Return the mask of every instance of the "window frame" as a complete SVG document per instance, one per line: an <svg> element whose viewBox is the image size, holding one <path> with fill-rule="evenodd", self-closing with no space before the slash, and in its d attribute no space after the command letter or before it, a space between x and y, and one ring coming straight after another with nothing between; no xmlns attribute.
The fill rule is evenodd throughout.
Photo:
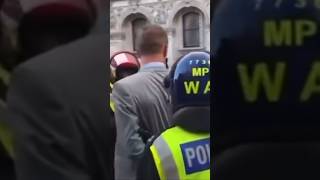
<svg viewBox="0 0 320 180"><path fill-rule="evenodd" d="M178 41L178 50L182 52L185 52L197 50L202 50L205 48L204 41L205 28L204 26L205 22L204 15L200 9L193 7L189 7L187 8L182 8L178 14L177 15L178 18L177 25L175 32L175 35ZM189 13L197 13L199 16L199 31L200 35L199 40L200 42L199 47L184 47L183 22L183 16Z"/></svg>
<svg viewBox="0 0 320 180"><path fill-rule="evenodd" d="M148 20L146 18L142 17L136 17L138 18L135 18L130 22L131 24L132 41L132 49L133 51L137 51L136 43L137 41L136 33L137 33L135 28L136 28L134 23L137 21L141 21L141 20L145 21L145 25L149 24L148 23Z"/></svg>
<svg viewBox="0 0 320 180"><path fill-rule="evenodd" d="M200 35L201 37L201 21L201 14L199 12L191 11L190 12L184 13L182 15L182 31L183 47L186 48L197 48L201 47L201 40ZM186 35L187 31L196 31L196 33L199 37L198 36L198 41L196 45L191 45L186 43ZM198 24L197 27L193 28L186 27L186 18L191 15L193 15L197 16L198 20Z"/></svg>

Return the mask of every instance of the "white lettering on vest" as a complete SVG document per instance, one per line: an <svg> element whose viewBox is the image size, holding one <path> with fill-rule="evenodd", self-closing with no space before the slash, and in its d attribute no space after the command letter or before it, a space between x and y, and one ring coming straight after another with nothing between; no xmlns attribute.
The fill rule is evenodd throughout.
<svg viewBox="0 0 320 180"><path fill-rule="evenodd" d="M192 167L192 159L196 158L195 157L195 152L193 148L186 148L186 150L185 150L188 161L188 166L191 167Z"/></svg>
<svg viewBox="0 0 320 180"><path fill-rule="evenodd" d="M210 145L208 144L206 144L206 151L208 154L209 160L210 162Z"/></svg>
<svg viewBox="0 0 320 180"><path fill-rule="evenodd" d="M197 158L198 162L203 165L204 164L207 162L207 156L205 148L202 146L198 146L196 150Z"/></svg>
<svg viewBox="0 0 320 180"><path fill-rule="evenodd" d="M187 148L185 149L188 165L190 167L194 166L193 165L193 161L195 160L200 164L202 165L208 163L209 160L210 162L210 148L209 144L207 144L204 146L200 145L195 147L196 148Z"/></svg>
<svg viewBox="0 0 320 180"><path fill-rule="evenodd" d="M190 142L186 143L180 145L182 152L186 173L189 174L202 171L207 170L210 168L210 138L205 138L207 139L203 139Z"/></svg>

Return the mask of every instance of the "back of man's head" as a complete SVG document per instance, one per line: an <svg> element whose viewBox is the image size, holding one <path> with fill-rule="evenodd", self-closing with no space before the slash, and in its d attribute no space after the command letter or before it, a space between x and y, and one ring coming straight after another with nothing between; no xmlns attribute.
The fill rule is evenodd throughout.
<svg viewBox="0 0 320 180"><path fill-rule="evenodd" d="M163 53L163 56L167 56L166 55L168 40L167 34L166 32L161 26L155 25L147 25L143 30L138 46L138 51L140 55L152 55L159 54Z"/></svg>

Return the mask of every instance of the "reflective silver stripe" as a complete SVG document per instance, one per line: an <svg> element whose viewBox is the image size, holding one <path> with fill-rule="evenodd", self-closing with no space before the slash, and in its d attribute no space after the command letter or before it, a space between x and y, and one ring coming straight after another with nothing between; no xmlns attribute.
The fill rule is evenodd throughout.
<svg viewBox="0 0 320 180"><path fill-rule="evenodd" d="M175 163L173 156L169 147L165 140L164 140L162 136L160 136L153 143L155 147L158 152L161 162L161 164L167 180L179 180L179 175L178 170Z"/></svg>

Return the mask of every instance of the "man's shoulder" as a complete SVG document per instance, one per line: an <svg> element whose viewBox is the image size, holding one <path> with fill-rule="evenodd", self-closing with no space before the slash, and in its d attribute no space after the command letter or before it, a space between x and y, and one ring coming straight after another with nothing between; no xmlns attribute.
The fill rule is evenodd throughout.
<svg viewBox="0 0 320 180"><path fill-rule="evenodd" d="M120 80L115 83L116 86L125 86L133 84L135 84L140 81L141 83L142 78L144 78L144 76L142 75L143 74L139 72L137 73L127 77Z"/></svg>
<svg viewBox="0 0 320 180"><path fill-rule="evenodd" d="M17 69L27 69L34 72L49 74L64 73L68 73L76 71L74 70L88 69L93 66L98 66L102 64L105 64L106 54L104 54L107 43L104 43L101 36L89 36L84 38L83 38L65 45L53 49L30 59L26 62L20 65Z"/></svg>
<svg viewBox="0 0 320 180"><path fill-rule="evenodd" d="M122 79L116 82L113 86L113 94L116 94L121 93L119 94L128 93L130 91L132 95L133 90L134 92L134 87L136 86L139 79L141 80L139 76L136 75L139 73L132 75L128 77Z"/></svg>
<svg viewBox="0 0 320 180"><path fill-rule="evenodd" d="M22 64L14 70L13 79L14 83L26 84L22 87L28 88L36 86L48 89L53 92L61 92L66 93L68 97L74 101L84 101L88 99L98 99L95 101L103 101L105 97L107 86L106 82L108 73L107 69L106 60L107 55L106 48L101 41L102 38L88 37L55 49L33 58Z"/></svg>
<svg viewBox="0 0 320 180"><path fill-rule="evenodd" d="M137 96L145 96L145 93L150 93L149 89L156 86L157 88L163 87L163 81L165 77L168 74L164 71L162 72L155 72L157 73L151 72L139 72L135 74L125 78L118 81L114 84L113 92L117 92L119 94L129 94Z"/></svg>
<svg viewBox="0 0 320 180"><path fill-rule="evenodd" d="M135 85L141 85L145 83L149 84L149 81L147 80L154 79L156 77L160 79L163 79L168 73L167 71L155 72L146 72L142 71L127 77L120 80L116 83L119 86L125 86L130 85L128 86Z"/></svg>

